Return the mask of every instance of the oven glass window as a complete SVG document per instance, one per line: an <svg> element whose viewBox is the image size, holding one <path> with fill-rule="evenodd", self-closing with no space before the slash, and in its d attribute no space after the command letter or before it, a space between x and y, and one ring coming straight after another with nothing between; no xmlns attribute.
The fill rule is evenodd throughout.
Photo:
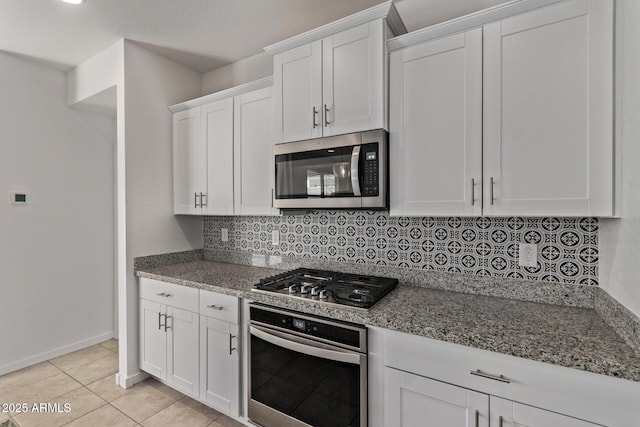
<svg viewBox="0 0 640 427"><path fill-rule="evenodd" d="M315 197L327 198L332 197L354 197L351 173L351 158L353 146L282 155L276 155L276 197L280 199L308 198Z"/></svg>
<svg viewBox="0 0 640 427"><path fill-rule="evenodd" d="M360 366L310 356L279 347L251 335L251 398L285 414L316 427L360 427Z"/></svg>

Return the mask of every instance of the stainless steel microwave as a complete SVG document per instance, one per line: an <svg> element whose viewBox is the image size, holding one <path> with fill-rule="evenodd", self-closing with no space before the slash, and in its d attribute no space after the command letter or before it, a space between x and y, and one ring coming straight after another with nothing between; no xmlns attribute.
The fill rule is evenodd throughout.
<svg viewBox="0 0 640 427"><path fill-rule="evenodd" d="M274 145L273 152L275 164L275 178L274 207L282 209L350 209L382 210L388 208L388 134L384 129L375 130L295 142Z"/></svg>

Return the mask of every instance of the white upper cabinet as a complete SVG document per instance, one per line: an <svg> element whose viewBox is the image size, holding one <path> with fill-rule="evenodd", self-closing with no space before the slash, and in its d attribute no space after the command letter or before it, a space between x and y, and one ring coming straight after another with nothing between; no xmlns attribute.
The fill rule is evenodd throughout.
<svg viewBox="0 0 640 427"><path fill-rule="evenodd" d="M219 101L203 106L207 153L207 196L204 201L203 214L212 215L229 215L233 214L233 98Z"/></svg>
<svg viewBox="0 0 640 427"><path fill-rule="evenodd" d="M207 173L206 144L203 139L202 128L202 116L200 106L175 113L173 117L173 162L174 184L174 214L201 214L202 210L201 195L207 195Z"/></svg>
<svg viewBox="0 0 640 427"><path fill-rule="evenodd" d="M234 178L235 206L234 211L236 215L277 215L280 211L273 207L273 157L272 153L273 141L273 111L272 88L268 87L235 97L234 130Z"/></svg>
<svg viewBox="0 0 640 427"><path fill-rule="evenodd" d="M485 213L489 215L524 215L611 216L613 208L613 92L612 77L613 55L613 3L606 0L572 0L507 19L486 26L484 44L485 54L484 121Z"/></svg>
<svg viewBox="0 0 640 427"><path fill-rule="evenodd" d="M275 133L276 143L287 142L387 127L387 91L386 74L387 60L386 41L393 33L400 34L406 31L392 3L386 2L352 16L264 49L274 54L274 83Z"/></svg>
<svg viewBox="0 0 640 427"><path fill-rule="evenodd" d="M272 208L272 178L273 112L271 93L272 78L270 77L172 106L174 129L174 214L212 215L255 214L279 214L278 210Z"/></svg>
<svg viewBox="0 0 640 427"><path fill-rule="evenodd" d="M391 214L426 216L614 216L615 178L613 127L613 6L612 0L573 0L553 3L540 0L507 5L391 40L390 115ZM460 33L466 23L475 29ZM520 14L527 5L534 9Z"/></svg>
<svg viewBox="0 0 640 427"><path fill-rule="evenodd" d="M278 107L275 111L276 123L280 125L280 136L277 142L303 140L322 136L322 127L320 123L320 113L319 109L322 102L322 41L317 41L274 56L274 65L275 102Z"/></svg>
<svg viewBox="0 0 640 427"><path fill-rule="evenodd" d="M390 179L391 215L482 215L482 29L478 29L430 41L391 53L391 83L390 126L391 132Z"/></svg>

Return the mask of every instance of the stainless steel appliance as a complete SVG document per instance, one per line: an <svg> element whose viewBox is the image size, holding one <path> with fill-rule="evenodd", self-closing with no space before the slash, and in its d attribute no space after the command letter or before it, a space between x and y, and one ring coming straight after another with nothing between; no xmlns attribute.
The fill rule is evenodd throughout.
<svg viewBox="0 0 640 427"><path fill-rule="evenodd" d="M248 417L252 422L265 427L367 427L367 335L365 326L347 323L253 303L250 306L249 390Z"/></svg>
<svg viewBox="0 0 640 427"><path fill-rule="evenodd" d="M398 279L390 278L342 273L322 270L301 268L263 279L253 287L251 291L285 295L292 298L306 299L329 304L347 305L353 307L368 309L397 286Z"/></svg>
<svg viewBox="0 0 640 427"><path fill-rule="evenodd" d="M274 145L275 179L274 207L284 209L367 209L371 210L388 208L388 134L384 129L369 131Z"/></svg>

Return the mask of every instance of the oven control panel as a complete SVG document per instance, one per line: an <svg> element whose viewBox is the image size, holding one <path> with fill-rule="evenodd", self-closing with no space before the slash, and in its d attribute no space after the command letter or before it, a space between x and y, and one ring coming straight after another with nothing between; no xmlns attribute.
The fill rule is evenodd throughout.
<svg viewBox="0 0 640 427"><path fill-rule="evenodd" d="M250 322L295 332L300 335L304 335L319 338L328 341L353 347L360 348L362 344L362 338L361 334L362 330L367 331L364 327L357 325L352 326L328 319L318 318L295 313L282 312L278 309L274 309L251 306L250 311ZM366 341L366 332L364 338Z"/></svg>

